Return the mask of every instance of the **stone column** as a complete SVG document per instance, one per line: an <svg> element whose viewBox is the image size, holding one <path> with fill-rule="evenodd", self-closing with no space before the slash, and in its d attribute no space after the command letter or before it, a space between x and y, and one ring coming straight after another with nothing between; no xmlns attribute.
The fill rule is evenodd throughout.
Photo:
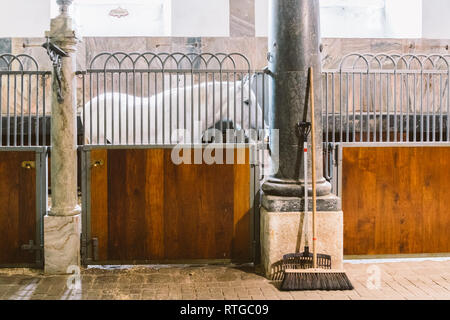
<svg viewBox="0 0 450 320"><path fill-rule="evenodd" d="M278 129L279 141L271 140L271 149L275 150L274 143L279 145L279 171L267 179L262 188L263 192L261 215L261 260L267 276L271 276L279 264L283 254L303 250L303 213L304 203L303 192L304 186L303 159L303 141L297 130L297 123L301 121L310 121L311 112L308 81L308 71L311 66L314 70L315 110L316 163L312 164L309 156L307 185L311 196L311 169L314 164L317 174L318 252L332 255L332 268L341 268L343 251L342 241L342 215L340 199L331 194L331 185L323 178L322 135L322 95L321 76L319 0L271 0L269 9L270 13L268 47L269 70L272 75L270 86L270 106L271 110L270 129ZM310 198L308 207L312 211L312 203Z"/></svg>
<svg viewBox="0 0 450 320"><path fill-rule="evenodd" d="M59 85L57 73L54 69L53 75L51 107L52 111L51 122L51 191L52 205L48 214L44 218L44 244L45 272L51 274L68 273L68 267L73 265L80 266L80 258L81 209L77 202L77 153L76 130L76 106L75 47L77 40L72 25L72 20L68 13L68 8L73 0L57 0L61 13L51 21L50 31L46 33L51 42L66 52L67 56L61 58L60 81L60 89L58 93Z"/></svg>

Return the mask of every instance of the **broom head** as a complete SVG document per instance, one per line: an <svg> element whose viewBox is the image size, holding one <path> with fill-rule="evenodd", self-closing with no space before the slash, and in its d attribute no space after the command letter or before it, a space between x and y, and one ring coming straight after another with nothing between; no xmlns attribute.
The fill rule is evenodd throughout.
<svg viewBox="0 0 450 320"><path fill-rule="evenodd" d="M284 272L284 277L280 289L284 291L305 290L353 290L353 287L344 270L318 269L286 269Z"/></svg>
<svg viewBox="0 0 450 320"><path fill-rule="evenodd" d="M284 291L305 290L353 290L352 284L343 270L331 270L331 256L324 254L317 254L317 264L318 268L313 269L313 254L309 252L309 248L305 246L305 251L300 253L294 253L283 255L283 265L284 275L280 289Z"/></svg>

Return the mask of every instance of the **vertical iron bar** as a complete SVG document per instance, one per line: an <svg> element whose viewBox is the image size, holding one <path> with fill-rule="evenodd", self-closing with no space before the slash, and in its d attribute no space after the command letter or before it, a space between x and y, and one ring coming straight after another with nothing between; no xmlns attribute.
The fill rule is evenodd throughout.
<svg viewBox="0 0 450 320"><path fill-rule="evenodd" d="M104 103L104 140L103 142L106 146L107 142L107 83L107 77L106 68L103 75L104 87L104 92L103 90Z"/></svg>
<svg viewBox="0 0 450 320"><path fill-rule="evenodd" d="M355 108L356 110L355 101L355 74L356 73L352 72L352 115L353 113L352 122L352 141L355 142L356 130L356 125Z"/></svg>
<svg viewBox="0 0 450 320"><path fill-rule="evenodd" d="M367 138L367 142L370 142L370 74L368 70L367 75L366 96L366 104L367 102L366 109L367 107L366 114L366 119L367 121L366 126L367 132L366 136Z"/></svg>
<svg viewBox="0 0 450 320"><path fill-rule="evenodd" d="M336 74L332 73L332 111L332 139L333 145L335 142L335 75Z"/></svg>
<svg viewBox="0 0 450 320"><path fill-rule="evenodd" d="M343 91L342 84L342 71L341 69L339 76L339 89L340 93L339 100L339 138L339 142L343 142L343 134L342 129L343 131L342 119L343 121L342 102Z"/></svg>
<svg viewBox="0 0 450 320"><path fill-rule="evenodd" d="M83 119L82 118L83 126L83 140L82 144L84 145L86 140L86 136L85 129L86 126L85 117L86 119L85 114L86 110L85 109L85 75L83 72L82 77L82 101Z"/></svg>
<svg viewBox="0 0 450 320"><path fill-rule="evenodd" d="M255 121L256 129L258 129L258 109L256 106L255 111ZM256 99L257 101L258 93L258 79L256 76L256 82L255 93ZM257 106L257 102L256 100L256 104ZM250 80L249 78L249 82L250 83ZM249 107L250 109L250 104ZM249 84L249 86L251 85Z"/></svg>
<svg viewBox="0 0 450 320"><path fill-rule="evenodd" d="M193 69L191 69L191 86L190 84L191 90L191 99L190 103L191 115L191 126L193 129L194 115L194 98L193 94L194 90L194 78ZM208 81L207 72L206 75L206 123L207 121L208 100L208 96L207 91L208 86L207 79ZM198 114L198 121L200 121L200 114ZM191 142L193 143L194 141L192 138ZM203 128L199 128L200 130Z"/></svg>
<svg viewBox="0 0 450 320"><path fill-rule="evenodd" d="M183 72L183 84L184 102L184 111L183 115L184 123L184 130L187 130L187 106L186 87L186 72ZM192 118L193 120L193 113L191 109L191 143L193 143L194 131L193 127L193 123Z"/></svg>
<svg viewBox="0 0 450 320"><path fill-rule="evenodd" d="M7 74L7 146L10 146L10 76L11 75Z"/></svg>
<svg viewBox="0 0 450 320"><path fill-rule="evenodd" d="M205 121L206 121L205 126L206 130L208 127L208 108L209 110L208 103L208 89L209 85L208 80L208 72L206 72L205 75L205 106L206 104L205 113ZM193 89L191 89L192 102L191 105L192 113L194 112L193 105ZM197 117L199 122L200 122L201 116L200 117L200 112L198 112ZM191 73L191 79L192 85L191 83L191 88L193 88L193 77ZM194 119L194 118L192 115L192 119ZM203 126L203 123L200 124ZM201 127L200 130L202 130L203 131Z"/></svg>
<svg viewBox="0 0 450 320"><path fill-rule="evenodd" d="M241 73L241 100L241 130L245 130L244 111L243 91L244 77L243 73Z"/></svg>
<svg viewBox="0 0 450 320"><path fill-rule="evenodd" d="M89 89L89 96L90 102L89 100L90 105L89 109L90 115L89 119L90 125L89 124L90 135L90 139L89 143L92 144L94 144L93 139L93 120L92 115L93 117L93 110L92 112L93 106L92 99L93 93L92 95L93 86L93 82L92 77L93 79L92 73L89 73L89 84L90 82Z"/></svg>
<svg viewBox="0 0 450 320"><path fill-rule="evenodd" d="M172 137L171 133L172 129L172 77L173 75L170 71L169 74L169 129L168 127L169 133L169 140L171 144L172 142Z"/></svg>
<svg viewBox="0 0 450 320"><path fill-rule="evenodd" d="M44 127L42 131L42 145L45 146L46 144L46 105L45 107L46 99L46 80L47 80L45 75L43 75L42 77L42 81L43 103L43 113L42 117L43 119ZM36 93L36 137L37 141L36 142L36 146L39 146L39 92L39 76L40 75L36 74L36 88L37 86ZM51 143L51 141L48 142Z"/></svg>
<svg viewBox="0 0 450 320"><path fill-rule="evenodd" d="M3 144L2 139L3 141L3 123L2 125L3 119L3 99L2 95L3 89L3 76L4 75L0 74L0 146L4 145ZM31 100L31 96L30 94L30 98ZM31 78L31 75L30 76Z"/></svg>
<svg viewBox="0 0 450 320"><path fill-rule="evenodd" d="M15 73L14 75L14 94L13 98L14 104L14 146L17 146L17 77Z"/></svg>
<svg viewBox="0 0 450 320"><path fill-rule="evenodd" d="M222 132L222 125L223 127L222 120L223 120L222 115L223 115L222 110L223 98L223 94L222 75L222 68L220 68L220 75L219 73L220 79L220 106L219 104L220 108L220 129ZM214 124L215 122L215 118L213 122Z"/></svg>
<svg viewBox="0 0 450 320"><path fill-rule="evenodd" d="M125 128L126 141L126 145L129 145L129 97L128 72L125 72L125 76L126 83L125 81L126 91L126 118Z"/></svg>
<svg viewBox="0 0 450 320"><path fill-rule="evenodd" d="M436 93L435 95L436 89L434 88L435 80L435 76L433 73L432 78L432 101L432 141L435 142L436 134L436 116L435 112L436 102L436 97L435 99Z"/></svg>
<svg viewBox="0 0 450 320"><path fill-rule="evenodd" d="M446 131L447 137L446 141L449 142L450 142L450 69L448 69L447 76L447 126Z"/></svg>
<svg viewBox="0 0 450 320"><path fill-rule="evenodd" d="M158 75L155 71L154 78L155 78L155 82L154 86L155 90L154 94L155 100L155 139L154 137L155 144L158 144L158 101L158 94L157 79ZM161 94L162 100L162 105L163 107L164 96L162 92ZM162 78L162 84L164 81L163 72L162 74L161 72Z"/></svg>
<svg viewBox="0 0 450 320"><path fill-rule="evenodd" d="M349 91L349 75L350 75L347 71L346 76L346 142L349 142L349 138L350 134L349 129Z"/></svg>
<svg viewBox="0 0 450 320"><path fill-rule="evenodd" d="M133 144L136 145L136 105L136 73L134 67L133 70L133 74L132 72L133 82Z"/></svg>
<svg viewBox="0 0 450 320"><path fill-rule="evenodd" d="M142 105L140 107L141 111L141 143L142 145L144 141L143 136L144 135L143 124L144 112L143 114L144 109L143 104L143 85L144 87L143 80L143 72L140 72L140 77L141 95L140 104Z"/></svg>
<svg viewBox="0 0 450 320"><path fill-rule="evenodd" d="M115 145L115 123L114 116L115 118L114 105L114 72L111 72L111 121L111 132L112 130L111 139L111 144ZM121 98L119 94L119 99ZM120 82L120 77L119 80Z"/></svg>
<svg viewBox="0 0 450 320"><path fill-rule="evenodd" d="M400 74L400 142L403 142L403 74Z"/></svg>
<svg viewBox="0 0 450 320"><path fill-rule="evenodd" d="M376 88L377 88L376 84L377 82L376 73L374 73L373 78L373 96L371 100L372 101L373 113L373 125L374 129L373 134L373 141L376 142L377 129L376 108L377 107L376 100L377 95L376 92Z"/></svg>
<svg viewBox="0 0 450 320"><path fill-rule="evenodd" d="M416 99L417 91L416 86L417 88L417 77L415 72L413 77L414 83L414 95L413 104L414 108L413 117L413 141L416 142L417 140L417 104Z"/></svg>
<svg viewBox="0 0 450 320"><path fill-rule="evenodd" d="M406 114L406 142L409 142L410 128L410 96L409 81L410 77L408 72L406 75L406 89L405 87L406 95L406 109L407 107Z"/></svg>
<svg viewBox="0 0 450 320"><path fill-rule="evenodd" d="M97 108L97 114L96 112L97 118L97 145L100 144L100 100L99 81L99 73L97 73L96 76L96 84Z"/></svg>
<svg viewBox="0 0 450 320"><path fill-rule="evenodd" d="M264 73L262 73L262 119L262 127L264 130L266 129L265 124L266 117L265 114L265 88L266 74Z"/></svg>
<svg viewBox="0 0 450 320"><path fill-rule="evenodd" d="M21 77L21 130L20 145L23 146L24 146L24 85L23 83L24 79L24 75L22 72Z"/></svg>
<svg viewBox="0 0 450 320"><path fill-rule="evenodd" d="M359 118L360 124L360 142L363 142L363 106L364 102L363 97L363 74L361 71L360 76L360 94L359 98L360 110L360 120Z"/></svg>
<svg viewBox="0 0 450 320"><path fill-rule="evenodd" d="M119 99L118 103L119 103L118 119L119 133L119 144L122 144L122 102L121 104L122 100L121 84L121 80L122 76L120 70L118 73L118 93Z"/></svg>
<svg viewBox="0 0 450 320"><path fill-rule="evenodd" d="M148 138L147 143L150 144L151 144L151 121L152 123L151 117L151 113L152 111L150 107L150 95L151 97L150 90L150 82L151 76L149 71L147 74L147 114L147 131ZM155 91L155 100L156 98L156 89ZM155 105L156 107L156 102Z"/></svg>
<svg viewBox="0 0 450 320"><path fill-rule="evenodd" d="M420 79L420 120L420 142L424 142L424 133L423 128L424 130L424 125L423 120L424 122L423 107L423 67L421 68Z"/></svg>
<svg viewBox="0 0 450 320"><path fill-rule="evenodd" d="M440 108L439 106L440 113L440 117L439 134L439 141L442 142L443 140L443 122L442 103L442 73L440 73L440 79L439 96L439 100Z"/></svg>
<svg viewBox="0 0 450 320"><path fill-rule="evenodd" d="M390 89L390 75L391 74L387 73L386 86L387 90L386 99L386 124L387 122L386 129L386 141L389 142L390 142L390 95L389 97ZM395 93L393 94L394 98L395 98Z"/></svg>
<svg viewBox="0 0 450 320"><path fill-rule="evenodd" d="M32 145L32 141L31 136L32 130L31 121L32 123L31 110L32 88L31 85L32 78L32 74L29 74L28 79L28 146L30 146ZM0 91L1 89L1 83L0 85ZM38 111L39 110L36 110L36 114ZM1 115L0 117L0 122L1 120ZM0 99L1 101L1 97L0 95ZM1 134L1 130L0 128L0 132ZM0 112L1 114L1 109ZM0 144L1 146L1 142Z"/></svg>
<svg viewBox="0 0 450 320"><path fill-rule="evenodd" d="M177 81L176 94L176 106L177 104L176 111L176 129L179 129L179 110L180 106L179 95L179 73L177 70L176 77Z"/></svg>
<svg viewBox="0 0 450 320"><path fill-rule="evenodd" d="M382 93L383 85L383 80L382 73L380 73L379 77L380 83L379 90L380 94L380 98L379 103L380 103L379 120L379 141L382 142L383 140L383 112L383 91Z"/></svg>

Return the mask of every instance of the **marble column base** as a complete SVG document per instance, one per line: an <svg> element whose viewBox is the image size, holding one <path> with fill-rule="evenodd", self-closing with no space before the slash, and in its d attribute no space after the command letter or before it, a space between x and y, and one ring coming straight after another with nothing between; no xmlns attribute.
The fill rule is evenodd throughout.
<svg viewBox="0 0 450 320"><path fill-rule="evenodd" d="M68 274L68 266L80 266L80 246L81 224L81 214L70 216L52 216L46 215L44 218L44 248L45 270L45 274Z"/></svg>
<svg viewBox="0 0 450 320"><path fill-rule="evenodd" d="M268 279L279 279L282 274L281 264L283 255L287 253L295 253L298 246L300 252L304 251L304 212L269 212L262 206L260 214L261 218L260 223L261 261L265 274ZM332 263L332 269L342 269L343 265L343 211L317 211L317 252L331 255ZM309 223L308 230L312 230L312 213L309 211ZM310 231L310 251L312 251L312 231Z"/></svg>

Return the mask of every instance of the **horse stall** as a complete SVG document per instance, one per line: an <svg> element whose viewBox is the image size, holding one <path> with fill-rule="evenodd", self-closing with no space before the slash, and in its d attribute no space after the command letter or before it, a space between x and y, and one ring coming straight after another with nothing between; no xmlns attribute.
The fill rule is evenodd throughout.
<svg viewBox="0 0 450 320"><path fill-rule="evenodd" d="M342 199L344 218L344 254L348 257L356 256L442 254L448 254L450 250L450 216L447 202L449 198L450 132L450 100L449 85L450 73L448 57L437 55L370 55L352 54L344 57L338 69L324 71L324 142L326 146L326 175L333 183L333 189Z"/></svg>
<svg viewBox="0 0 450 320"><path fill-rule="evenodd" d="M264 143L267 139L264 97L260 95L263 102L258 103L256 91L264 88L263 76L251 89L252 72L248 60L240 54L204 54L102 53L93 58L88 69L77 73L82 89L82 105L79 109L79 116L83 125L84 145L79 147L82 158L82 195L83 207L82 259L84 264L228 262L252 262L258 258L259 220L259 188L262 178L261 162L264 155Z"/></svg>
<svg viewBox="0 0 450 320"><path fill-rule="evenodd" d="M0 228L5 235L0 243L0 266L5 267L43 267L43 217L47 209L47 152L45 131L42 129L45 122L45 108L46 80L50 73L45 71L40 71L37 62L31 57L27 55L19 55L1 54L0 59L0 130L1 134L0 143Z"/></svg>

